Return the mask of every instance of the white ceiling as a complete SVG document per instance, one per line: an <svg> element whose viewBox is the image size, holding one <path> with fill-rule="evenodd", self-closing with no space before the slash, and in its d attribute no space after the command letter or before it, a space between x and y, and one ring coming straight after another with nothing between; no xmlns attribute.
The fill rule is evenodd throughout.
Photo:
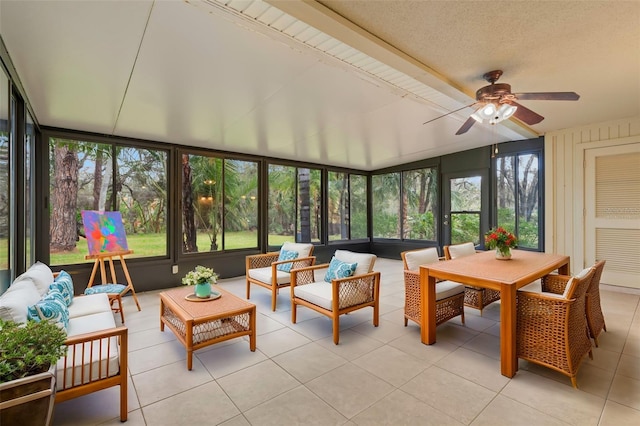
<svg viewBox="0 0 640 426"><path fill-rule="evenodd" d="M50 126L370 170L510 140L528 139L549 131L640 115L640 1L316 1L263 0L65 1L4 1L0 2L0 31L40 125ZM574 91L582 95L579 101L520 101L547 119L529 127L513 119L495 126L475 124L464 136L453 135L472 111L468 108L425 125L425 121L472 103L477 89L487 84L481 75L496 68L505 71L500 81L510 83L514 92Z"/></svg>

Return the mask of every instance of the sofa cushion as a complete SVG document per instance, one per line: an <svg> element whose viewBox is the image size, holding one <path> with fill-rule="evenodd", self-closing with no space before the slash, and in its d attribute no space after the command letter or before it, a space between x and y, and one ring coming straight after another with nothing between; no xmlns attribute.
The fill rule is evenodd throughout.
<svg viewBox="0 0 640 426"><path fill-rule="evenodd" d="M278 261L282 261L293 260L299 257L299 252L292 250L286 250L282 249L279 254ZM294 263L290 262L288 263L278 264L275 269L285 272L290 272L292 267Z"/></svg>
<svg viewBox="0 0 640 426"><path fill-rule="evenodd" d="M67 353L67 359L61 358L57 365L57 389L60 390L92 381L116 375L119 371L119 347L116 336L103 340L100 344L94 343L74 346L68 346ZM102 312L95 314L74 318L69 321L68 335L72 336L109 329L115 327L115 322L112 312ZM75 353L75 360L71 363ZM65 370L65 360L67 366Z"/></svg>
<svg viewBox="0 0 640 426"><path fill-rule="evenodd" d="M64 297L65 302L68 307L73 301L74 292L73 281L71 277L66 271L62 270L50 285L48 289L55 289L59 291Z"/></svg>
<svg viewBox="0 0 640 426"><path fill-rule="evenodd" d="M51 321L66 331L69 325L69 312L63 295L57 289L50 289L48 293L40 300L33 305L29 305L27 309L27 317L29 320L40 321Z"/></svg>
<svg viewBox="0 0 640 426"><path fill-rule="evenodd" d="M248 273L250 278L266 283L272 283L272 268L270 265L269 267L249 269ZM278 285L286 284L290 283L290 273L283 272L276 269L276 281Z"/></svg>
<svg viewBox="0 0 640 426"><path fill-rule="evenodd" d="M418 271L420 266L420 265L424 265L434 263L439 261L438 250L434 247L427 248L418 250L413 250L405 253L405 260L407 264L407 269L411 271Z"/></svg>
<svg viewBox="0 0 640 426"><path fill-rule="evenodd" d="M69 316L70 320L74 318L90 315L103 312L112 312L111 309L110 302L106 293L100 293L92 295L85 295L74 297L73 302L69 307Z"/></svg>
<svg viewBox="0 0 640 426"><path fill-rule="evenodd" d="M353 252L346 250L336 250L334 256L339 260L349 263L358 263L353 275L360 275L368 273L373 271L373 267L376 259L376 255L367 253L361 253Z"/></svg>
<svg viewBox="0 0 640 426"><path fill-rule="evenodd" d="M27 320L27 308L40 300L41 296L31 278L25 278L18 282L14 282L4 294L0 298L0 318L6 321L13 321L17 323L25 323Z"/></svg>
<svg viewBox="0 0 640 426"><path fill-rule="evenodd" d="M323 281L330 283L334 279L346 278L352 276L357 267L357 263L347 263L333 257L331 260Z"/></svg>
<svg viewBox="0 0 640 426"><path fill-rule="evenodd" d="M38 261L31 266L28 270L16 278L13 283L17 283L25 279L31 279L35 285L41 297L44 296L49 289L49 285L55 280L52 272L48 265Z"/></svg>

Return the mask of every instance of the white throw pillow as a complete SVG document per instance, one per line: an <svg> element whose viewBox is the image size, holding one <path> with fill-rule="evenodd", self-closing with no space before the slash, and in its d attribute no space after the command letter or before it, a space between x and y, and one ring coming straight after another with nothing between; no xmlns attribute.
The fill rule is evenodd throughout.
<svg viewBox="0 0 640 426"><path fill-rule="evenodd" d="M353 252L346 250L336 250L334 255L336 259L346 263L358 263L353 275L360 275L372 272L376 257L375 255L367 253L361 253Z"/></svg>
<svg viewBox="0 0 640 426"><path fill-rule="evenodd" d="M14 284L26 279L32 280L41 296L45 295L49 289L50 284L54 281L53 273L52 272L48 265L38 261L32 265L29 269L14 280Z"/></svg>
<svg viewBox="0 0 640 426"><path fill-rule="evenodd" d="M17 323L25 323L27 320L27 307L35 304L42 298L32 280L28 278L24 278L18 283L14 282L4 294L0 298L0 318L6 321L13 321Z"/></svg>

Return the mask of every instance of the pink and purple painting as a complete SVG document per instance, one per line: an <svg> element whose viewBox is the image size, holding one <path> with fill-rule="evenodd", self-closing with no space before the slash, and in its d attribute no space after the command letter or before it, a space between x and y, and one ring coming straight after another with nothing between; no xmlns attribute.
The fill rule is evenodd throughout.
<svg viewBox="0 0 640 426"><path fill-rule="evenodd" d="M122 220L121 213L117 211L87 211L83 210L81 213L90 256L103 253L112 253L125 251L129 250Z"/></svg>

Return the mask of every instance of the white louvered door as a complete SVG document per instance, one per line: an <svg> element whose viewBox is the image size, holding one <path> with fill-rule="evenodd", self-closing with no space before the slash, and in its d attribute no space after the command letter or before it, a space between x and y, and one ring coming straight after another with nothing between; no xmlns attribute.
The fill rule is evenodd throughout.
<svg viewBox="0 0 640 426"><path fill-rule="evenodd" d="M636 143L611 147L590 149L585 150L585 265L592 265L596 260L607 259L601 283L637 288L640 288L640 144Z"/></svg>

